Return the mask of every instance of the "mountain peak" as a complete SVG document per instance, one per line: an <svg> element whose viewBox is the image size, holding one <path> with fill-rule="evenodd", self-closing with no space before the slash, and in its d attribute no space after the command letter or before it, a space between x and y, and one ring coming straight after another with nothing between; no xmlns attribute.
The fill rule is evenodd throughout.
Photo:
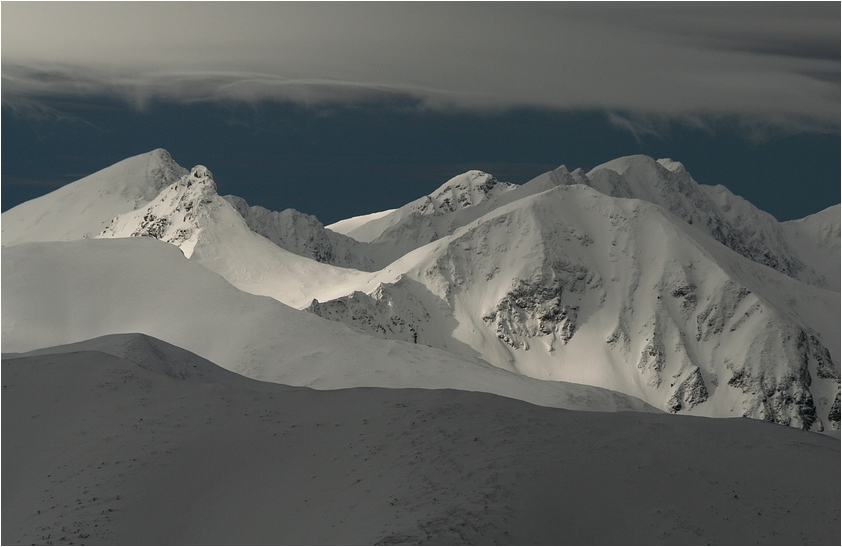
<svg viewBox="0 0 842 547"><path fill-rule="evenodd" d="M416 203L415 210L424 214L440 212L446 213L455 211L475 205L489 198L517 187L509 183L503 183L499 181L492 175L479 170L470 170L449 180L433 192Z"/></svg>
<svg viewBox="0 0 842 547"><path fill-rule="evenodd" d="M657 164L658 163L667 169L673 172L677 172L686 171L685 166L681 162L675 161L669 158L662 158L657 160Z"/></svg>
<svg viewBox="0 0 842 547"><path fill-rule="evenodd" d="M159 192L188 173L186 169L177 164L166 150L160 148L130 157L64 186L48 194L17 206L3 213L3 245L9 245L25 241L61 241L74 239L81 236L92 237L101 232L111 218L134 210L155 198ZM90 207L96 202L96 211Z"/></svg>
<svg viewBox="0 0 842 547"><path fill-rule="evenodd" d="M621 175L625 174L628 171L642 172L649 171L647 172L657 171L662 167L666 167L650 156L640 154L636 155L624 156L609 161L593 168L587 175L591 176L598 171L603 170L609 170ZM673 160L666 160L670 162Z"/></svg>
<svg viewBox="0 0 842 547"><path fill-rule="evenodd" d="M193 167L189 174L182 178L179 182L184 184L188 187L195 183L208 185L216 193L216 185L212 174L208 168L202 165L198 165Z"/></svg>
<svg viewBox="0 0 842 547"><path fill-rule="evenodd" d="M213 202L218 195L215 182L209 169L202 165L197 165L188 173L164 189L151 201L145 206L114 218L104 230L100 233L100 237L151 237L177 245L189 258L195 245L198 234L202 227L199 218L205 206Z"/></svg>

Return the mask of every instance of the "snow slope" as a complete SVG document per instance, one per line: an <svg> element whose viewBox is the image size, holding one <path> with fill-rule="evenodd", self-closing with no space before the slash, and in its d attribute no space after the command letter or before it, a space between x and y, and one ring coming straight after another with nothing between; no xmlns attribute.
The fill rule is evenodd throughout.
<svg viewBox="0 0 842 547"><path fill-rule="evenodd" d="M338 234L347 235L351 231L361 227L371 221L378 219L395 211L395 209L389 209L389 210L363 215L341 220L327 226L326 228Z"/></svg>
<svg viewBox="0 0 842 547"><path fill-rule="evenodd" d="M249 206L245 200L236 196L224 196L225 200L232 204L242 216L251 230L265 237L280 247L299 255L324 263L342 267L368 271L376 270L374 259L368 256L368 246L353 239L325 228L315 217L290 209L279 212L269 210L259 206Z"/></svg>
<svg viewBox="0 0 842 547"><path fill-rule="evenodd" d="M790 248L794 249L801 261L808 265L827 279L829 288L838 292L840 291L840 241L840 205L835 205L815 214L798 220L788 221L781 224Z"/></svg>
<svg viewBox="0 0 842 547"><path fill-rule="evenodd" d="M129 158L80 180L62 187L44 196L26 202L7 211L2 214L2 242L4 246L24 242L47 241L63 241L92 237L98 234L113 217L133 210L152 199L164 188L186 174L186 170L177 164L164 149L157 150Z"/></svg>
<svg viewBox="0 0 842 547"><path fill-rule="evenodd" d="M291 308L272 299L244 293L193 260L187 260L177 248L150 238L84 240L69 242L24 244L5 248L2 257L2 345L4 352L21 352L118 333L144 333L193 352L229 370L259 380L328 389L363 386L445 388L486 391L543 405L592 410L644 410L650 408L635 398L593 387L535 380L504 371L473 357L464 357L422 345L376 339L344 326Z"/></svg>
<svg viewBox="0 0 842 547"><path fill-rule="evenodd" d="M58 240L65 241L97 237L152 237L178 245L187 256L195 259L247 292L269 296L296 307L306 307L314 297L329 298L347 293L347 282L365 275L361 272L320 263L282 248L250 229L243 218L229 202L219 196L211 173L205 166L197 166L189 172L175 163L166 151L159 149L149 153L135 156L2 214L3 246L29 242Z"/></svg>
<svg viewBox="0 0 842 547"><path fill-rule="evenodd" d="M771 544L839 544L840 476L838 440L749 420L716 420L643 413L586 413L544 408L492 395L449 390L365 389L318 391L274 385L252 390L194 378L177 379L97 350L3 359L3 488L2 539L3 544L482 544Z"/></svg>
<svg viewBox="0 0 842 547"><path fill-rule="evenodd" d="M78 353L102 353L124 360L152 372L181 380L194 380L243 388L258 389L278 385L253 380L227 370L193 353L158 339L139 333L127 333L125 334L111 334L74 343L44 348L28 352L24 354L29 357ZM3 353L3 359L14 359L25 355L19 353Z"/></svg>

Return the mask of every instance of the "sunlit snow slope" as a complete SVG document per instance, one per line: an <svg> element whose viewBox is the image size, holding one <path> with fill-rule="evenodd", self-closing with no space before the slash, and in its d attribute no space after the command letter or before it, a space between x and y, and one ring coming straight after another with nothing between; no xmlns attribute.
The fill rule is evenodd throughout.
<svg viewBox="0 0 842 547"><path fill-rule="evenodd" d="M341 325L289 307L272 299L244 293L201 265L184 257L176 247L148 238L132 238L25 244L4 248L2 255L2 343L4 352L20 352L84 340L114 333L144 333L185 349L244 376L265 381L326 389L363 386L449 388L490 392L547 406L597 410L644 410L648 407L635 398L595 387L534 380L499 369L481 361L422 345L377 339Z"/></svg>

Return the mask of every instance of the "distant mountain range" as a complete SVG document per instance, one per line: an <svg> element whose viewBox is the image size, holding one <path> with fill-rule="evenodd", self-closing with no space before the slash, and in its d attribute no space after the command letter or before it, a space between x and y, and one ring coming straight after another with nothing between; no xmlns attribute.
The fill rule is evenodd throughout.
<svg viewBox="0 0 842 547"><path fill-rule="evenodd" d="M815 431L840 429L840 206L783 224L723 187L699 185L679 162L642 156L620 157L587 172L560 167L519 186L476 170L456 176L430 194L397 209L344 220L325 227L314 217L292 210L273 212L234 196L219 196L211 171L200 165L187 172L161 148L123 161L2 214L3 351L21 352L118 333L140 332L193 352L229 370L253 379L326 389L357 386L454 388L494 393L547 406L588 410L646 410L715 417L744 416Z"/></svg>

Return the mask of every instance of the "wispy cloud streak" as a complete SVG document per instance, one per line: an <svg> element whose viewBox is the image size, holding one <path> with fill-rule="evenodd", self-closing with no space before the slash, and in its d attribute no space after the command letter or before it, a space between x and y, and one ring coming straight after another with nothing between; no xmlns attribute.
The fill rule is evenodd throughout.
<svg viewBox="0 0 842 547"><path fill-rule="evenodd" d="M126 4L98 3L13 3L4 5L2 25L3 103L48 96L115 95L140 107L152 99L180 101L287 101L310 105L325 103L407 103L430 108L496 109L521 106L560 109L600 109L640 116L697 119L732 115L755 127L781 127L799 131L838 132L840 116L840 4L782 3L533 4L489 3L326 3L187 3ZM625 115L614 123L638 136L655 130Z"/></svg>

